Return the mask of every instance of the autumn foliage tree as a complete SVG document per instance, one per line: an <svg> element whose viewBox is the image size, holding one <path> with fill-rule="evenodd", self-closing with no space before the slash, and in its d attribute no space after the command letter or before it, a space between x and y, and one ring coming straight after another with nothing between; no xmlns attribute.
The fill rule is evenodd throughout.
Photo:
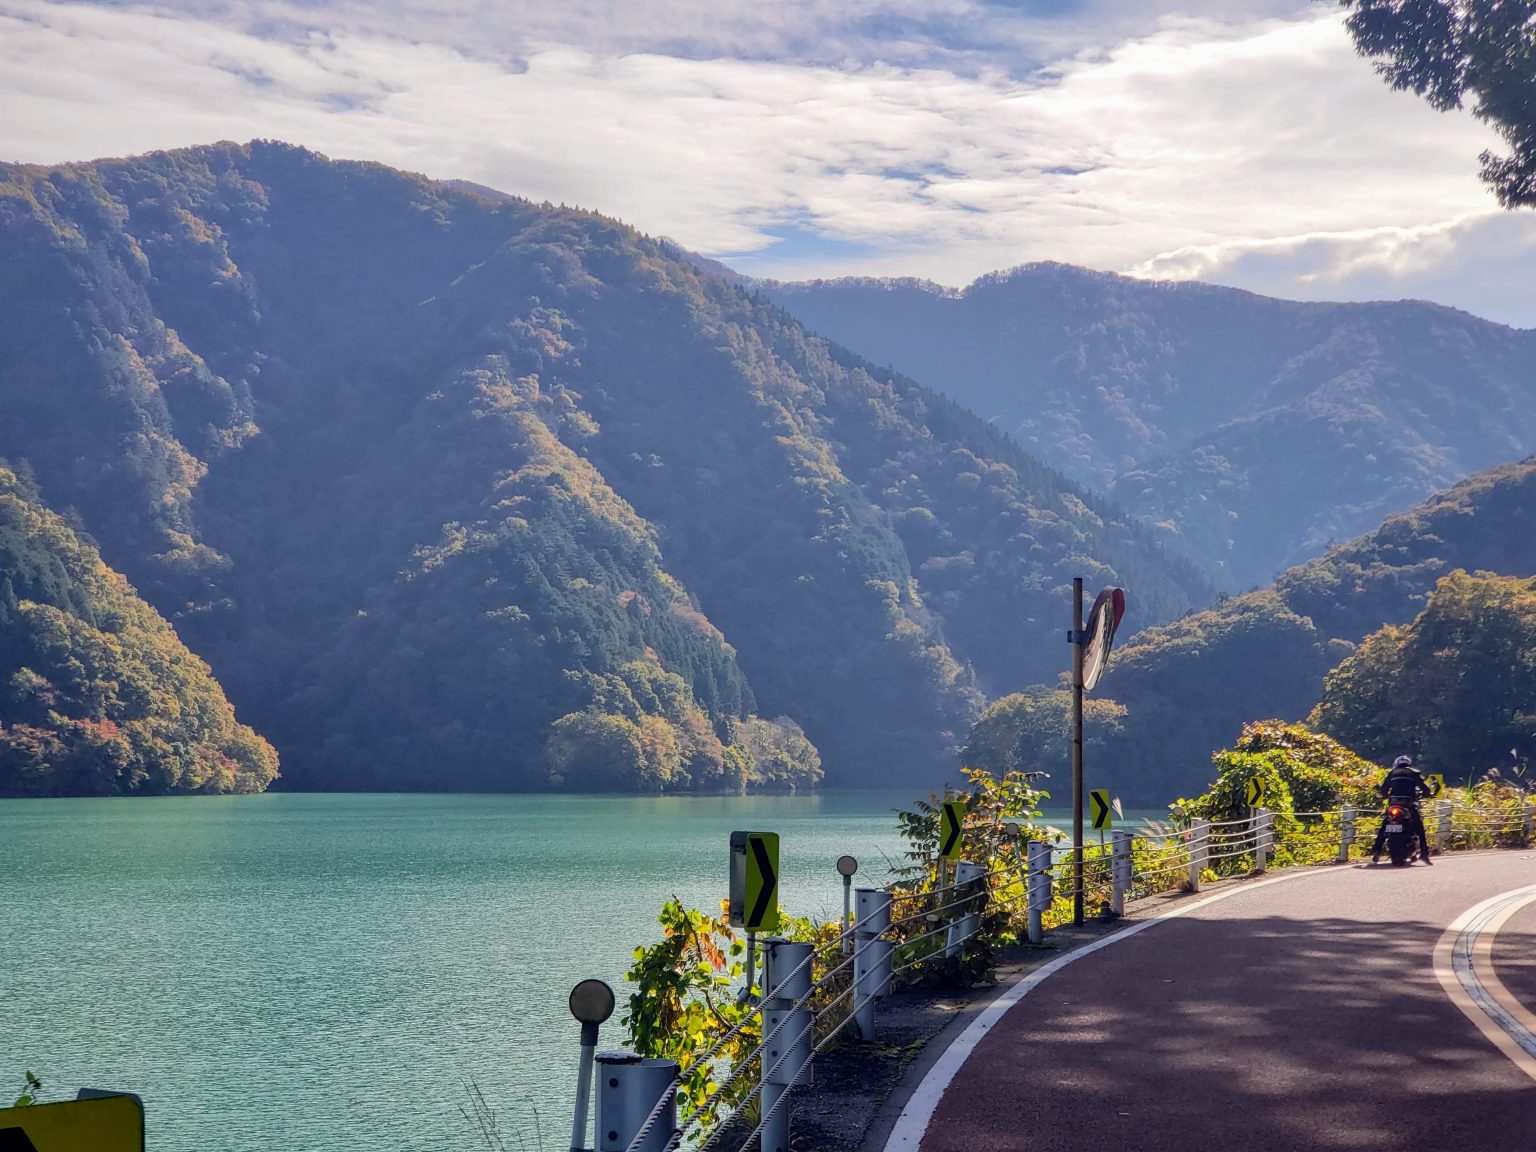
<svg viewBox="0 0 1536 1152"><path fill-rule="evenodd" d="M265 741L235 719L234 710L204 663L184 647L172 628L55 515L40 504L36 489L14 469L0 465L0 795L35 795L260 791L277 776L277 755Z"/></svg>
<svg viewBox="0 0 1536 1152"><path fill-rule="evenodd" d="M1357 652L1329 674L1310 724L1381 761L1405 751L1418 756L1426 768L1456 780L1480 775L1489 768L1536 755L1536 580L1455 571L1440 580L1423 611L1408 626L1387 626L1366 639Z"/></svg>

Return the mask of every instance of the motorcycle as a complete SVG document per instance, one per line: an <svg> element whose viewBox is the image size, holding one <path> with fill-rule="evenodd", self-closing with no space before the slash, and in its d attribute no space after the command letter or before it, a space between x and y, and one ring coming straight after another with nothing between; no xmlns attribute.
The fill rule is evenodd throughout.
<svg viewBox="0 0 1536 1152"><path fill-rule="evenodd" d="M1385 847L1394 866L1401 867L1412 863L1418 856L1418 840L1410 807L1393 801L1387 808L1385 830Z"/></svg>

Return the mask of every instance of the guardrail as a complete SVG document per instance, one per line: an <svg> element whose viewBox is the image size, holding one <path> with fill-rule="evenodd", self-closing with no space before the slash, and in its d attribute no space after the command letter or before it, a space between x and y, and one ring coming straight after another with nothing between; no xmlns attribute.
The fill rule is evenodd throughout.
<svg viewBox="0 0 1536 1152"><path fill-rule="evenodd" d="M866 1042L875 1039L877 1007L901 978L960 962L967 947L988 931L1041 943L1053 908L1057 878L1070 888L1072 853L1042 840L1004 845L1003 863L988 869L968 861L956 861L950 881L925 890L901 886L857 889L853 919L832 942L818 945L775 937L759 942L764 955L762 996L731 1029L694 1057L693 1065L715 1062L729 1042L756 1024L762 1039L721 1073L715 1093L680 1116L677 1105L683 1078L675 1061L644 1060L624 1053L598 1056L597 1152L742 1152L756 1145L763 1152L789 1152L789 1102L796 1086L808 1081L814 1057L850 1032ZM1084 849L1085 892L1110 915L1120 915L1126 902L1173 890L1198 891L1203 883L1288 866L1347 861L1368 854L1382 812L1347 807L1329 812L1273 812L1258 808L1249 817L1215 822L1195 819L1185 828L1146 827L1136 835L1116 831L1111 843ZM1437 851L1531 845L1536 834L1536 798L1497 808L1464 807L1445 800L1424 806L1426 828ZM735 1092L751 1077L751 1090ZM572 1152L584 1152L576 1136Z"/></svg>

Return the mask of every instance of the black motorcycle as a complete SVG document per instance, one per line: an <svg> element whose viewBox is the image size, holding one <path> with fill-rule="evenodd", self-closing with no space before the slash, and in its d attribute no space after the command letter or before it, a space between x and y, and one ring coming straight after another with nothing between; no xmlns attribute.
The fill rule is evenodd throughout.
<svg viewBox="0 0 1536 1152"><path fill-rule="evenodd" d="M1394 866L1401 867L1412 863L1418 856L1418 841L1412 809L1408 805L1394 801L1387 807L1384 846Z"/></svg>

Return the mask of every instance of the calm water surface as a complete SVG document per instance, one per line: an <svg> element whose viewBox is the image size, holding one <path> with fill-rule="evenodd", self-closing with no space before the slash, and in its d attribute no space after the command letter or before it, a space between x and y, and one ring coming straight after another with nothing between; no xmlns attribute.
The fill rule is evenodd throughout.
<svg viewBox="0 0 1536 1152"><path fill-rule="evenodd" d="M0 1095L30 1067L44 1078L54 1100L85 1086L133 1090L145 1097L153 1152L243 1152L251 1150L466 1152L479 1146L457 1109L471 1080L497 1111L509 1146L567 1146L577 1038L564 998L577 979L603 977L624 997L623 976L633 947L656 937L655 912L668 896L711 909L725 893L728 834L739 827L780 832L783 903L793 912L836 918L842 891L832 863L845 851L861 860L859 883L879 883L900 847L891 810L910 795L859 793L818 796L687 799L576 797L318 795L0 802ZM622 1046L617 1019L605 1028L602 1047Z"/></svg>

